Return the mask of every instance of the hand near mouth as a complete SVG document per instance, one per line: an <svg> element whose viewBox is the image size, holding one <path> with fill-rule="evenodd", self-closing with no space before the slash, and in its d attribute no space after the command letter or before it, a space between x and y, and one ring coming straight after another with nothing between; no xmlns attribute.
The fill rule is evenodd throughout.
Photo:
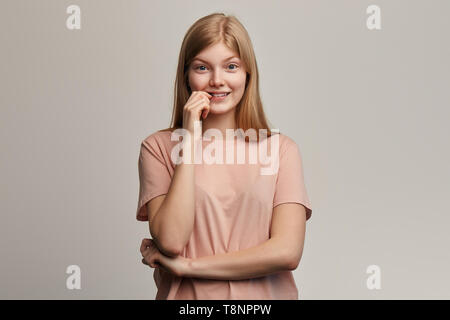
<svg viewBox="0 0 450 320"><path fill-rule="evenodd" d="M195 121L200 121L201 116L204 120L209 113L210 107L210 99L213 97L208 92L204 91L193 91L183 108L183 128L193 133L194 131L194 125Z"/></svg>

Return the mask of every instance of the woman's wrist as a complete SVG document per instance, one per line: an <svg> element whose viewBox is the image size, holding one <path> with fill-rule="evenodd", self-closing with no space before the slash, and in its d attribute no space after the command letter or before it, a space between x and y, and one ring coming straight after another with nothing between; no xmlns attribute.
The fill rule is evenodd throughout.
<svg viewBox="0 0 450 320"><path fill-rule="evenodd" d="M185 258L184 264L182 269L181 272L181 276L187 278L194 277L195 274L194 269L194 259L189 258Z"/></svg>

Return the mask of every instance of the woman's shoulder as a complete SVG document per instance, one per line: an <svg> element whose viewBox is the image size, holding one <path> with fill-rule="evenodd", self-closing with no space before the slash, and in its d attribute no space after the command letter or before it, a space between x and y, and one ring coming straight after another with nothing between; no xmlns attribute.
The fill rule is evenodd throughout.
<svg viewBox="0 0 450 320"><path fill-rule="evenodd" d="M300 148L296 141L291 136L284 134L280 132L279 135L279 142L278 140L280 154L283 155L288 153L289 154L295 150L296 152L300 152Z"/></svg>
<svg viewBox="0 0 450 320"><path fill-rule="evenodd" d="M163 129L153 132L143 139L142 143L144 144L151 145L157 145L161 146L161 147L170 145L171 141L171 133L176 129L174 128L165 128L167 129Z"/></svg>
<svg viewBox="0 0 450 320"><path fill-rule="evenodd" d="M273 137L278 139L280 146L281 147L283 148L289 146L293 144L296 144L294 140L294 139L278 130L272 133L272 135Z"/></svg>

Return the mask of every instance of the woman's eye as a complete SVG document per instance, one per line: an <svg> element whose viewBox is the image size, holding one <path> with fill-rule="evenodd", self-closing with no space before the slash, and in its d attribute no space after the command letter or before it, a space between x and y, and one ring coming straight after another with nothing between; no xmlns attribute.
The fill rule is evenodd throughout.
<svg viewBox="0 0 450 320"><path fill-rule="evenodd" d="M203 71L206 69L199 69L202 68L206 68L205 66L201 65L194 68L197 70ZM238 68L239 66L235 64L230 64L229 67L232 66L233 66L235 67L230 70L234 70Z"/></svg>

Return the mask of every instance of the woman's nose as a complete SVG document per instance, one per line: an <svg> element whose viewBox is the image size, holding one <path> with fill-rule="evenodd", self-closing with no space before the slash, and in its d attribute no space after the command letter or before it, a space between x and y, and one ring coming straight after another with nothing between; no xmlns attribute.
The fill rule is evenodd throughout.
<svg viewBox="0 0 450 320"><path fill-rule="evenodd" d="M214 71L211 77L210 81L210 85L214 87L223 85L224 83L223 76L221 72L222 71Z"/></svg>

